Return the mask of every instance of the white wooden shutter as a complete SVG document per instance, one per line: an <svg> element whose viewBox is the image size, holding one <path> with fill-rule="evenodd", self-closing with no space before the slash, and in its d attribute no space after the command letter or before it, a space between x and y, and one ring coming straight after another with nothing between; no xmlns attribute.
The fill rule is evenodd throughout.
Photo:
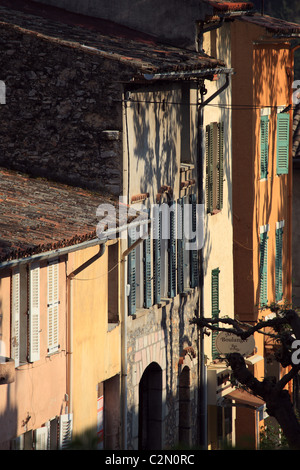
<svg viewBox="0 0 300 470"><path fill-rule="evenodd" d="M35 450L48 450L48 429L45 425L45 427L43 427L36 429L34 433L35 435Z"/></svg>
<svg viewBox="0 0 300 470"><path fill-rule="evenodd" d="M57 351L59 346L58 341L59 302L59 279L58 277L59 271L58 267L59 265L57 261L49 263L48 268L47 298L48 322L48 352L52 353Z"/></svg>
<svg viewBox="0 0 300 470"><path fill-rule="evenodd" d="M15 362L15 367L18 367L20 362L20 271L16 271L12 273L12 278L11 293L12 291L11 300L11 356Z"/></svg>
<svg viewBox="0 0 300 470"><path fill-rule="evenodd" d="M66 414L64 415L60 415L59 418L59 450L62 450L67 448L70 443L72 438L72 434L73 416L72 414Z"/></svg>
<svg viewBox="0 0 300 470"><path fill-rule="evenodd" d="M30 275L29 298L29 362L33 362L40 359L40 293L40 270L39 265L34 264L30 266Z"/></svg>

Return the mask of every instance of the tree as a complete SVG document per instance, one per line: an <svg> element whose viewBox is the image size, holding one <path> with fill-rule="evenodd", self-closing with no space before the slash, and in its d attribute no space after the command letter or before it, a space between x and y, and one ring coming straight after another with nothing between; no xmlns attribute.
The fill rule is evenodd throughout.
<svg viewBox="0 0 300 470"><path fill-rule="evenodd" d="M273 377L265 377L261 381L254 377L247 367L244 359L242 355L238 353L233 353L226 356L226 359L233 372L233 375L237 382L250 391L256 396L261 398L265 401L268 414L276 419L284 434L290 449L294 449L300 450L300 425L296 415L290 395L285 386L297 376L300 369L300 318L296 310L284 306L272 305L268 307L274 314L274 318L266 320L262 319L252 326L227 317L223 318L195 318L190 322L195 324L200 328L208 329L214 331L225 331L236 335L245 340L256 332L267 336L273 338L276 345L275 351L276 359L283 368L287 368L288 372L278 381ZM222 324L226 326L219 326Z"/></svg>

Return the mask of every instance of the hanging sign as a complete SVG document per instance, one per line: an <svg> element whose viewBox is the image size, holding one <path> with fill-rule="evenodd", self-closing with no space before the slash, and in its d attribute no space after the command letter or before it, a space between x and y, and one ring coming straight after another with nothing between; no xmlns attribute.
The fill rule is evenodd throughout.
<svg viewBox="0 0 300 470"><path fill-rule="evenodd" d="M232 353L238 353L243 356L247 356L253 353L255 346L255 342L253 336L248 337L246 340L243 340L238 336L232 333L220 332L216 338L215 342L215 346L220 354L225 355Z"/></svg>

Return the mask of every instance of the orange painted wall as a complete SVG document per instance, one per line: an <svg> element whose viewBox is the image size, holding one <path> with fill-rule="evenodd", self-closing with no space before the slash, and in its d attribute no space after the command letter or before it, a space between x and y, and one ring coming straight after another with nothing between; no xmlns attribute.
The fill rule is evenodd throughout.
<svg viewBox="0 0 300 470"><path fill-rule="evenodd" d="M276 176L276 106L289 105L289 83L286 69L289 65L289 52L287 43L279 45L264 43L258 44L259 39L267 34L263 28L240 21L233 21L232 26L232 64L236 75L232 78L233 90L233 103L236 107L233 116L233 199L235 296L235 311L241 320L255 320L258 314L259 288L259 226L270 224L268 252L269 271L268 276L268 301L275 301L275 222L285 219L285 232L283 265L284 269L283 279L284 295L288 295L287 287L290 281L287 277L285 268L287 264L287 248L289 217L288 179L286 175ZM266 181L260 181L260 107L271 107L269 137L269 173ZM242 42L243 48L239 47Z"/></svg>

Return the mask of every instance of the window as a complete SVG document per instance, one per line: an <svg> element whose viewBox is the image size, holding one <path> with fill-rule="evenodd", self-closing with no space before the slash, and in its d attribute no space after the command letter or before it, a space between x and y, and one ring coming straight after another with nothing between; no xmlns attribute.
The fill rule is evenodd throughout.
<svg viewBox="0 0 300 470"><path fill-rule="evenodd" d="M276 302L281 301L283 296L282 275L282 264L283 242L283 233L284 221L276 222L276 233L275 237L276 245L275 271L275 296Z"/></svg>
<svg viewBox="0 0 300 470"><path fill-rule="evenodd" d="M47 307L48 329L48 351L50 354L58 351L59 347L59 265L57 260L49 263L47 269Z"/></svg>
<svg viewBox="0 0 300 470"><path fill-rule="evenodd" d="M260 233L260 306L263 307L267 304L268 300L267 298L268 296L268 270L267 272L268 264L268 235L269 225L261 227Z"/></svg>
<svg viewBox="0 0 300 470"><path fill-rule="evenodd" d="M195 242L196 224L196 194L190 194L192 195L185 196L179 199L177 205L177 260L177 279L178 293L182 293L187 289L196 287L198 284L198 251L195 249L187 249L187 242L193 243ZM187 227L191 228L192 233L188 233L186 229ZM189 239L190 235L193 238Z"/></svg>
<svg viewBox="0 0 300 470"><path fill-rule="evenodd" d="M107 246L108 252L108 323L114 324L119 322L119 302L118 295L115 294L118 292L119 277L118 262L118 250L119 246L118 243L113 243Z"/></svg>
<svg viewBox="0 0 300 470"><path fill-rule="evenodd" d="M40 359L40 268L38 264L32 264L29 268L29 362L33 362Z"/></svg>
<svg viewBox="0 0 300 470"><path fill-rule="evenodd" d="M19 266L13 270L11 280L11 357L14 359L16 367L27 362L33 362L39 360L40 356L40 342L39 338L40 326L40 288L39 284L40 272L40 268L38 264L32 264L29 266Z"/></svg>
<svg viewBox="0 0 300 470"><path fill-rule="evenodd" d="M263 115L262 117L261 115L260 132L260 178L262 179L266 179L268 174L268 165L269 143L269 118L267 115Z"/></svg>
<svg viewBox="0 0 300 470"><path fill-rule="evenodd" d="M220 310L219 309L219 275L220 271L219 268L217 268L212 270L211 281L211 298L212 318L214 319L218 319L219 317ZM215 346L215 343L216 337L218 333L217 331L212 331L212 359L216 359L219 355L219 354ZM218 324L214 325L218 327Z"/></svg>
<svg viewBox="0 0 300 470"><path fill-rule="evenodd" d="M223 180L224 176L223 165L224 130L224 124L215 122L210 124L206 128L206 201L208 213L213 213L222 209L223 205Z"/></svg>
<svg viewBox="0 0 300 470"><path fill-rule="evenodd" d="M288 113L278 113L277 116L277 175L286 174L288 173L289 157L289 127L290 117Z"/></svg>

